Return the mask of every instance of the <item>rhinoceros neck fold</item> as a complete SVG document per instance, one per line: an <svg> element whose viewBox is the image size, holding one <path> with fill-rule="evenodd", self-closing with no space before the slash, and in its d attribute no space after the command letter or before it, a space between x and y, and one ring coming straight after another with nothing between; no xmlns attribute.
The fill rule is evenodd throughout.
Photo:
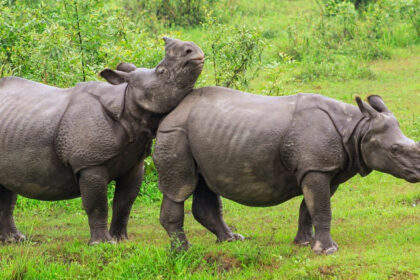
<svg viewBox="0 0 420 280"><path fill-rule="evenodd" d="M121 119L119 121L123 127L126 132L129 139L129 143L135 142L140 136L145 137L145 133L150 139L155 137L157 128L160 121L163 115L149 111L142 107L136 102L132 91L130 91L129 85L126 89L125 99L125 104Z"/></svg>
<svg viewBox="0 0 420 280"><path fill-rule="evenodd" d="M369 128L369 120L364 116L358 123L346 148L349 158L349 166L354 169L363 177L368 175L373 170L367 166L363 159L363 156L361 150L361 145L363 138L366 134ZM347 151L350 149L352 151Z"/></svg>
<svg viewBox="0 0 420 280"><path fill-rule="evenodd" d="M362 156L360 147L362 139L368 129L368 121L356 106L352 105L319 95L312 95L305 98L313 98L310 103L316 104L317 107L325 112L330 118L342 139L343 146L348 157L348 163L346 168L355 172L357 172L362 176L366 176L372 171L365 163Z"/></svg>

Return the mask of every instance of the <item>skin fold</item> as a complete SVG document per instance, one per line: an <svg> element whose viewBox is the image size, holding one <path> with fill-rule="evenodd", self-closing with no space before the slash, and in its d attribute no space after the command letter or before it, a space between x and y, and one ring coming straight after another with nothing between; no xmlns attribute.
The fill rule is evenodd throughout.
<svg viewBox="0 0 420 280"><path fill-rule="evenodd" d="M201 72L204 60L204 55L201 49L193 43L164 37L166 56L154 69L138 68L132 64L122 63L117 66L117 70L105 69L99 74L108 81L79 83L73 88L63 89L49 86L16 77L7 77L0 80L0 242L19 241L25 238L16 228L12 217L17 194L30 198L52 201L82 197L83 206L88 216L91 235L90 244L127 239L127 226L130 210L139 190L143 175L143 159L151 153L152 140L155 136L159 122L168 113L187 95L192 91L197 78ZM107 198L107 184L112 180L117 181L113 203L113 214L110 229L107 224L108 209Z"/></svg>
<svg viewBox="0 0 420 280"><path fill-rule="evenodd" d="M402 134L397 121L379 96L370 96L367 104L357 97L355 106L315 94L302 94L280 97L259 96L220 87L208 87L194 90L161 123L158 130L154 155L154 160L159 176L159 187L164 196L161 211L160 222L172 239L172 248L187 249L189 244L183 230L184 202L189 196L193 196L192 212L195 218L205 227L216 235L218 241L243 240L242 236L232 232L223 220L221 196L249 206L269 206L276 205L302 194L304 198L299 209L298 231L294 242L303 245L312 244L313 252L331 254L338 250L338 246L330 236L331 216L330 198L341 184L358 173L363 176L368 175L373 169L388 173L413 183L420 181L420 145Z"/></svg>

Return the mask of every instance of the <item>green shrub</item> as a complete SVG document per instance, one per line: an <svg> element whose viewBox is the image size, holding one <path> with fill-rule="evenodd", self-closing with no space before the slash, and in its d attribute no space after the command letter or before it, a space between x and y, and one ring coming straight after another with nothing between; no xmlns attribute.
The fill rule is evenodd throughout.
<svg viewBox="0 0 420 280"><path fill-rule="evenodd" d="M5 23L0 25L0 76L16 75L38 81L64 87L71 86L80 81L97 79L97 73L105 67L113 67L121 61L128 61L143 67L154 67L163 57L163 43L158 36L150 34L131 21L124 9L116 5L105 5L104 1L89 0L85 1L64 0L55 2L26 5L24 1L17 1L10 5L0 4L0 22Z"/></svg>
<svg viewBox="0 0 420 280"><path fill-rule="evenodd" d="M176 25L185 26L185 27L198 25L206 22L208 15L212 11L212 7L218 0L127 0L126 5L135 13L142 13L146 16L154 15L158 19L163 21L165 25L170 26Z"/></svg>
<svg viewBox="0 0 420 280"><path fill-rule="evenodd" d="M403 47L420 42L417 29L420 24L420 6L415 4L419 1L392 1L388 0L374 1L362 11L358 12L350 1L339 1L331 0L320 6L321 10L318 18L311 15L297 18L287 29L288 43L280 47L279 53L283 53L288 57L302 64L302 70L295 76L302 81L322 78L336 78L340 79L357 78L373 78L374 76L368 67L366 62L376 59L389 58L394 47Z"/></svg>
<svg viewBox="0 0 420 280"><path fill-rule="evenodd" d="M322 3L323 4L325 5L327 9L330 7L340 3L351 3L355 8L356 9L362 9L368 6L369 4L374 3L378 0L321 0ZM320 3L319 0L317 0L319 4Z"/></svg>
<svg viewBox="0 0 420 280"><path fill-rule="evenodd" d="M258 72L254 69L253 73L249 70L261 60L261 55L263 48L264 40L260 32L253 28L248 28L244 26L240 26L228 27L224 25L212 25L205 28L212 30L208 40L210 44L210 49L207 54L209 59L207 63L209 63L213 69L214 74L214 78L216 85L237 88L246 88L250 79Z"/></svg>

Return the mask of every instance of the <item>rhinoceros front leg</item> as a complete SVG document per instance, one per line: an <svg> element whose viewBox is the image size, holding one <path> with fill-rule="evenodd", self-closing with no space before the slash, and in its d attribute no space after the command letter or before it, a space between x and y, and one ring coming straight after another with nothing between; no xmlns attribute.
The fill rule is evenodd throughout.
<svg viewBox="0 0 420 280"><path fill-rule="evenodd" d="M17 195L0 185L0 242L4 243L13 242L19 242L24 240L25 236L18 231L15 225L13 217L13 213L17 198Z"/></svg>
<svg viewBox="0 0 420 280"><path fill-rule="evenodd" d="M160 224L164 227L168 234L171 239L171 249L178 251L184 250L188 250L190 245L184 232L183 226L184 224L184 202L176 202L164 195L161 207L160 218Z"/></svg>
<svg viewBox="0 0 420 280"><path fill-rule="evenodd" d="M319 254L323 253L327 254L331 254L337 251L338 247L332 239L330 234L331 220L330 193L330 185L331 177L329 174L318 172L311 172L305 176L302 182L302 189L304 196L304 200L311 217L315 230L315 234L314 243L312 248L315 253Z"/></svg>
<svg viewBox="0 0 420 280"><path fill-rule="evenodd" d="M111 236L118 241L124 240L128 239L127 230L127 226L132 206L139 192L143 177L144 170L143 165L143 161L141 161L132 168L129 172L117 179L116 189L115 190L113 202L113 211L111 224L110 231Z"/></svg>
<svg viewBox="0 0 420 280"><path fill-rule="evenodd" d="M111 236L108 231L107 222L108 211L107 194L108 173L105 167L94 167L92 168L85 169L80 172L79 183L83 206L88 216L88 220L90 228L91 238L89 242L89 246L103 242L113 242Z"/></svg>
<svg viewBox="0 0 420 280"><path fill-rule="evenodd" d="M217 195L209 189L206 183L202 177L200 177L196 188L193 194L192 212L196 220L205 227L217 236L217 242L240 240L244 240L244 236L232 232L223 219L222 208L222 202L219 195Z"/></svg>
<svg viewBox="0 0 420 280"><path fill-rule="evenodd" d="M298 231L296 236L294 240L294 243L299 245L304 246L310 245L312 240L313 240L313 226L312 219L307 207L305 200L303 199L300 206L298 224ZM338 187L338 185L336 185L331 187L331 192L330 190L331 196L332 196Z"/></svg>

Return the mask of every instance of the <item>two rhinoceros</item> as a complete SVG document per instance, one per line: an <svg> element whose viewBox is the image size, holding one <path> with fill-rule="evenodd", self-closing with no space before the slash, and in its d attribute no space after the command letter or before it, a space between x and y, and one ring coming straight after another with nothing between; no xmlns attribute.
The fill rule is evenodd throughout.
<svg viewBox="0 0 420 280"><path fill-rule="evenodd" d="M357 98L358 107L317 95L306 94L284 97L270 97L254 95L219 87L210 87L193 90L195 82L201 72L204 60L204 53L193 43L165 38L166 56L155 69L136 68L133 64L120 64L115 71L107 69L100 73L109 83L95 82L81 83L70 89L60 89L13 77L0 79L0 241L19 240L25 238L16 228L12 216L17 194L32 198L47 200L68 199L81 196L88 217L91 234L90 244L127 238L127 224L130 211L142 180L144 158L149 155L152 139L157 135L154 158L159 175L159 188L164 193L160 222L173 239L173 247L188 248L188 243L183 229L184 201L193 194L193 215L200 223L216 235L219 241L243 239L241 235L233 233L223 220L220 195L249 206L266 206L278 204L298 195L304 195L300 210L298 232L294 242L306 245L314 238L313 250L318 253L333 253L339 248L330 235L331 210L330 197L339 185L358 173L366 176L373 168L413 182L420 182L420 144L405 137L400 130L396 119L377 95L368 98L369 105ZM107 225L107 183L112 180L117 181L110 231Z"/></svg>

